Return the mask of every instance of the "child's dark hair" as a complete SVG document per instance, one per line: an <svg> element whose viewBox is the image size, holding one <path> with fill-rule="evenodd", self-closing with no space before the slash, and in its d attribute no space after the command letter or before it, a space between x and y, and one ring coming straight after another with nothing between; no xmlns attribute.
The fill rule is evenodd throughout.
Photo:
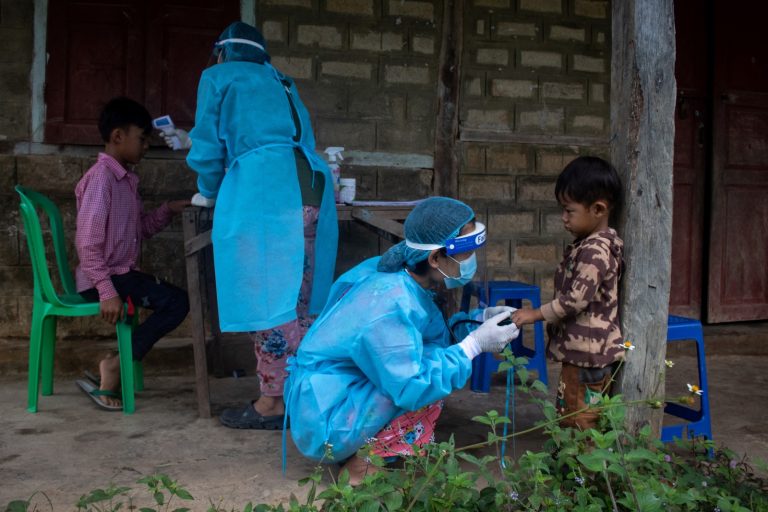
<svg viewBox="0 0 768 512"><path fill-rule="evenodd" d="M122 128L127 129L130 125L134 125L142 129L145 134L150 134L152 129L152 119L149 113L144 106L129 98L125 97L117 97L112 99L104 106L99 117L98 126L102 138L105 142L109 141L111 132L116 128Z"/></svg>
<svg viewBox="0 0 768 512"><path fill-rule="evenodd" d="M558 201L566 198L586 206L592 205L596 200L606 200L610 209L615 212L621 208L623 191L621 181L615 168L608 162L598 157L588 156L583 156L575 159L568 164L558 177L555 188L555 195Z"/></svg>

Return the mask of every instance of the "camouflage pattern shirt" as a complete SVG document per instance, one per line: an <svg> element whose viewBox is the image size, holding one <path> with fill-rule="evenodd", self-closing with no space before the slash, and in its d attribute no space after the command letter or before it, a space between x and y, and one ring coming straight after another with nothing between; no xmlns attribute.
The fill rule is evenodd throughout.
<svg viewBox="0 0 768 512"><path fill-rule="evenodd" d="M623 242L612 227L575 241L567 247L562 261L555 275L555 299L541 307L541 312L548 324L549 343L547 353L551 359L581 367L598 368L605 367L622 358L624 354L618 316L618 287L622 266Z"/></svg>

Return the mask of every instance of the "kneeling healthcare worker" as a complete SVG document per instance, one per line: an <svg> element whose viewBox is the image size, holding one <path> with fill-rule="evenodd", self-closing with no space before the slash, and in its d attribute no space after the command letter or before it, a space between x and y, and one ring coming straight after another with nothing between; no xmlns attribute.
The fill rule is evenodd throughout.
<svg viewBox="0 0 768 512"><path fill-rule="evenodd" d="M502 306L473 311L472 316L484 323L460 342L452 345L452 334L435 299L440 287L457 288L471 281L477 268L477 252L485 243L485 225L475 221L474 211L464 203L446 197L431 197L418 204L406 219L404 227L406 240L392 247L382 256L366 260L340 277L333 286L326 306L303 340L295 357L289 363L289 374L284 393L292 438L300 452L310 458L327 462L344 462L353 484L359 482L370 468L366 460L353 456L360 447L371 442L372 453L386 458L413 454L418 447L433 440L435 423L442 409L442 399L465 384L471 373L471 360L482 352L499 352L520 332L514 324L498 325L509 318L514 308Z"/></svg>

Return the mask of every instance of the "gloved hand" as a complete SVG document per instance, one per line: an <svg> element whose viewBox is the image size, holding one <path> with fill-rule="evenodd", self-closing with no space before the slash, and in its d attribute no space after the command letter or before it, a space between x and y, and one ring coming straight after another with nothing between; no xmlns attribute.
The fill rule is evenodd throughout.
<svg viewBox="0 0 768 512"><path fill-rule="evenodd" d="M518 309L510 306L491 306L484 309L478 313L475 319L479 321L484 322L488 320L494 316L498 314L506 312L511 314Z"/></svg>
<svg viewBox="0 0 768 512"><path fill-rule="evenodd" d="M203 196L199 193L195 193L191 200L191 204L194 206L197 206L209 208L213 207L215 205L216 199L212 198L207 198Z"/></svg>
<svg viewBox="0 0 768 512"><path fill-rule="evenodd" d="M172 139L174 135L178 138L181 145L181 149L190 149L192 145L192 142L187 131L179 128L175 128L167 132L161 132L162 137L169 148L173 149L173 143Z"/></svg>
<svg viewBox="0 0 768 512"><path fill-rule="evenodd" d="M459 344L469 359L472 359L482 352L501 352L505 346L519 335L519 328L513 323L502 326L498 324L510 318L510 314L507 310L492 317L482 324L465 338Z"/></svg>

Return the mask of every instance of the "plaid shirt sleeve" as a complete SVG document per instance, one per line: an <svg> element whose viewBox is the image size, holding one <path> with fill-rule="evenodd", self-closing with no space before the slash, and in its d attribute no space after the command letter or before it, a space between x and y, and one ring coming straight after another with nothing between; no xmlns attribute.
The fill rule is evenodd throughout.
<svg viewBox="0 0 768 512"><path fill-rule="evenodd" d="M170 209L167 203L163 203L161 206L149 212L144 212L142 206L141 213L141 224L142 238L146 239L150 238L163 229L170 223L173 217L173 213Z"/></svg>
<svg viewBox="0 0 768 512"><path fill-rule="evenodd" d="M96 173L83 191L77 217L77 227L75 244L82 270L98 291L100 302L118 296L110 277L110 269L105 259L105 251L109 214L111 207L111 187L106 173Z"/></svg>

